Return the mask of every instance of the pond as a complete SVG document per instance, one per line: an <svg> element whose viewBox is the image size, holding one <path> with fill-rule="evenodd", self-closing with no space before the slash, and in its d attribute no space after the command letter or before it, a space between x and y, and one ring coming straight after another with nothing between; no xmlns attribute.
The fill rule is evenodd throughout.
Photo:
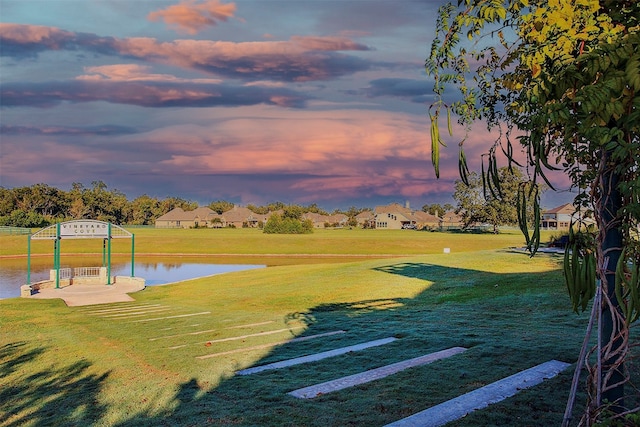
<svg viewBox="0 0 640 427"><path fill-rule="evenodd" d="M145 278L147 286L160 285L200 277L236 271L282 265L328 263L345 263L370 259L378 259L384 257L376 256L317 256L313 257L292 255L280 256L140 256L135 258L134 272L135 276ZM27 274L27 260L24 256L19 258L0 258L0 299L20 297L20 286L26 284ZM31 259L31 283L43 280L49 279L49 271L53 265L53 256L38 256ZM101 255L82 255L62 254L61 261L61 267L79 267L102 266ZM126 256L116 255L112 257L111 276L122 275L129 276L131 272L130 258Z"/></svg>
<svg viewBox="0 0 640 427"><path fill-rule="evenodd" d="M224 264L214 263L207 259L197 258L161 257L142 259L135 259L134 276L144 278L147 286L161 285L189 279L225 273L267 267L263 264ZM27 259L20 259L0 259L0 299L18 297L20 296L20 286L27 283ZM49 271L52 267L52 260L44 260L40 258L31 260L31 283L49 279ZM101 259L86 257L76 257L71 263L69 259L61 261L62 267L78 267L101 266ZM131 276L131 262L121 259L111 260L111 276Z"/></svg>

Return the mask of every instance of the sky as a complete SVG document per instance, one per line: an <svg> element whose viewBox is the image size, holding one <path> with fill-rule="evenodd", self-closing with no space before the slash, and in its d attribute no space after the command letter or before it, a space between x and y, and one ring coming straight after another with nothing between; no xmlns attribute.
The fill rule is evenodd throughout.
<svg viewBox="0 0 640 427"><path fill-rule="evenodd" d="M458 127L441 152L440 176L437 180L431 163L428 108L433 99L433 83L424 71L440 0L0 0L0 186L11 188L43 183L68 191L74 182L89 187L96 180L133 198L145 194L158 198L179 197L205 205L214 200L260 205L276 201L307 205L313 203L326 209L374 206L398 201L419 209L423 204L451 203L457 172L457 143L465 133ZM480 156L496 139L479 122L464 142L471 169L480 170ZM565 190L555 194L546 193L542 204L549 208L572 200ZM566 185L560 176L560 189Z"/></svg>

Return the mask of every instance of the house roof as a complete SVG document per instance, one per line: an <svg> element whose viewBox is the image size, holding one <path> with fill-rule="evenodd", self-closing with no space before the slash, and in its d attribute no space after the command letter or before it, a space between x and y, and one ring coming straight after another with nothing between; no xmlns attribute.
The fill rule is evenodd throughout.
<svg viewBox="0 0 640 427"><path fill-rule="evenodd" d="M549 210L544 211L543 213L546 214L572 214L575 212L575 208L572 203L567 203Z"/></svg>
<svg viewBox="0 0 640 427"><path fill-rule="evenodd" d="M446 222L460 222L462 221L462 217L454 211L448 211L443 214L442 219Z"/></svg>
<svg viewBox="0 0 640 427"><path fill-rule="evenodd" d="M199 207L192 211L185 212L185 213L189 213L193 215L193 218L205 218L210 215L215 213L214 211L207 207Z"/></svg>
<svg viewBox="0 0 640 427"><path fill-rule="evenodd" d="M366 210L356 215L356 219L361 220L369 220L374 218L374 213L370 210Z"/></svg>
<svg viewBox="0 0 640 427"><path fill-rule="evenodd" d="M160 220L161 221L171 221L180 220L184 214L184 210L178 207L173 209L167 213L157 218L156 221Z"/></svg>
<svg viewBox="0 0 640 427"><path fill-rule="evenodd" d="M434 215L421 211L414 211L397 203L393 203L383 206L377 206L374 211L376 215L392 214L398 216L400 221L410 221L418 223L436 223L440 221L440 218Z"/></svg>
<svg viewBox="0 0 640 427"><path fill-rule="evenodd" d="M394 213L398 214L399 213L405 215L412 213L411 209L409 209L397 203L390 203L392 204L381 206L376 206L374 210L374 214L390 213Z"/></svg>
<svg viewBox="0 0 640 427"><path fill-rule="evenodd" d="M194 210L190 211L185 211L181 208L178 207L159 217L158 217L156 221L192 221L197 218L204 219L215 213L209 208L205 207L200 207Z"/></svg>
<svg viewBox="0 0 640 427"><path fill-rule="evenodd" d="M320 223L329 222L329 216L311 212L307 212L302 215L302 218L310 220L315 223Z"/></svg>
<svg viewBox="0 0 640 427"><path fill-rule="evenodd" d="M221 216L226 222L243 222L249 220L262 220L265 216L256 214L252 211L246 207L242 207L234 206L233 208L223 213Z"/></svg>
<svg viewBox="0 0 640 427"><path fill-rule="evenodd" d="M329 222L332 223L336 223L345 222L348 220L348 216L344 214L335 214L327 217Z"/></svg>
<svg viewBox="0 0 640 427"><path fill-rule="evenodd" d="M415 221L419 223L437 223L441 220L438 216L434 215L421 211L416 211L412 213L411 218Z"/></svg>

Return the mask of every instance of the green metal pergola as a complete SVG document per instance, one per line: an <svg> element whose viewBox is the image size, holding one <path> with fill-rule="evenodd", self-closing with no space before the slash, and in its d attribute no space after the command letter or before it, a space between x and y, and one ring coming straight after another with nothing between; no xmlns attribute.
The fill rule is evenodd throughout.
<svg viewBox="0 0 640 427"><path fill-rule="evenodd" d="M54 265L53 269L56 271L55 288L59 288L60 280L60 265L61 243L63 239L103 239L102 256L102 266L107 268L107 284L111 286L111 240L115 238L131 238L131 277L134 277L134 266L135 238L134 234L117 225L106 222L94 220L73 220L54 224L40 230L35 233L28 236L28 246L27 285L31 285L31 240L54 240Z"/></svg>

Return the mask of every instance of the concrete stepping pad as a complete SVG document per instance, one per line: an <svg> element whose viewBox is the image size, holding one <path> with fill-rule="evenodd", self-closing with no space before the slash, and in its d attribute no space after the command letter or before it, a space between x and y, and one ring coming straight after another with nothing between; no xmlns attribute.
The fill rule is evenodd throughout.
<svg viewBox="0 0 640 427"><path fill-rule="evenodd" d="M382 339L376 340L323 352L286 360L269 364L246 369L235 372L240 375L247 375L273 369L277 369L316 361L345 354L351 352L373 347L387 344L398 339L393 337L389 337Z"/></svg>
<svg viewBox="0 0 640 427"><path fill-rule="evenodd" d="M501 401L516 394L521 390L535 386L545 380L555 376L570 366L570 364L554 360L552 360L515 374L425 410L408 417L389 424L384 427L438 427L463 417L471 412Z"/></svg>
<svg viewBox="0 0 640 427"><path fill-rule="evenodd" d="M311 399L318 396L380 379L410 368L423 365L461 353L468 349L461 347L454 347L448 349L425 355L415 358L399 362L363 372L307 387L295 390L287 394L299 398Z"/></svg>

